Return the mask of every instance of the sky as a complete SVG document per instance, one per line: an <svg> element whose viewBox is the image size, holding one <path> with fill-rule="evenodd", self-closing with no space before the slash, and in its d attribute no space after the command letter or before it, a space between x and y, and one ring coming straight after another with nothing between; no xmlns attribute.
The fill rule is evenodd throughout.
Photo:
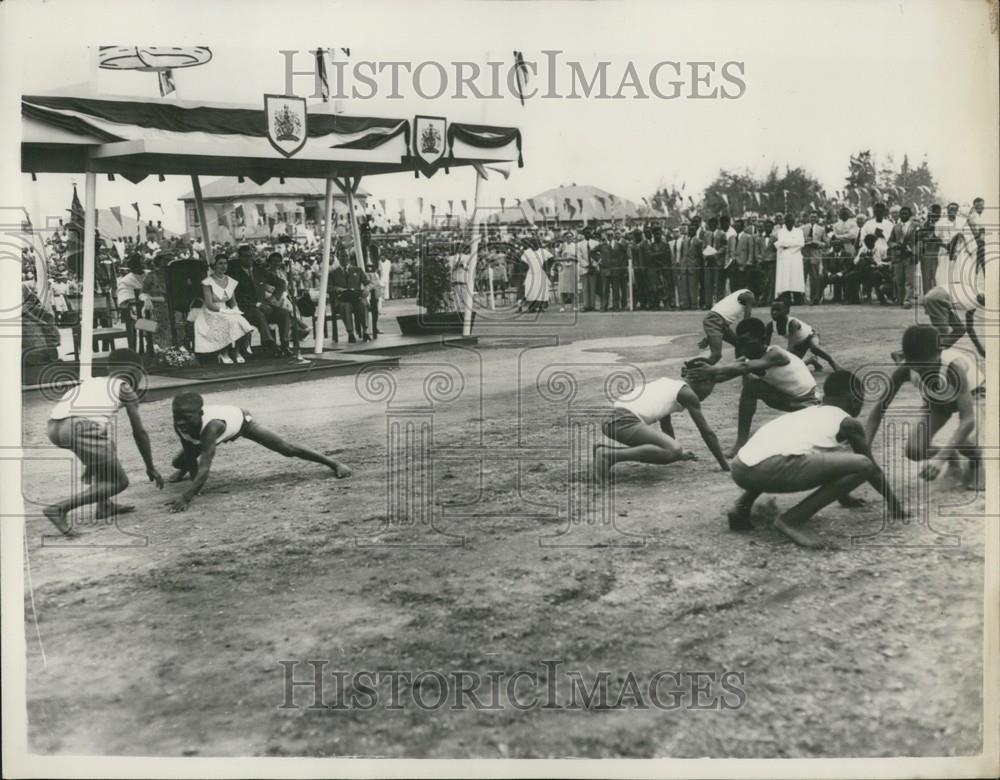
<svg viewBox="0 0 1000 780"><path fill-rule="evenodd" d="M741 62L745 91L735 99L536 99L522 107L513 95L501 100L454 99L454 87L439 100L422 99L404 75L397 99L387 98L389 83L383 76L378 97L344 101L347 114L410 118L421 113L447 116L449 120L520 126L523 132L525 167L487 185L483 201L497 207L500 197L524 199L559 184L591 184L636 201L661 185L678 185L695 196L724 168L764 173L772 166L804 167L830 191L843 188L850 154L870 148L877 157L928 161L944 196L967 203L980 194L997 203L996 37L990 35L987 5L983 0L871 0L669 3L295 3L104 3L50 1L23 8L14 44L20 72L6 88L20 94L63 92L158 97L155 75L97 70L94 46L101 44L208 45L214 54L210 64L175 72L179 96L185 100L262 105L262 94L285 92L285 50L299 50L295 68L310 68L309 48L351 47L351 60L466 62L511 61L514 47L532 62L545 50L561 50L560 61L578 61L587 74L607 60L612 93L630 61L643 80L660 60ZM162 218L167 228L183 229L183 214L177 198L192 188L187 177L150 178L138 185L98 177L98 201L103 208L139 201L143 217ZM404 174L367 178L362 184L376 199L437 202L472 198L475 174L468 168L426 179ZM34 182L22 175L21 197L30 211L58 213L69 205L72 177L44 173ZM312 79L298 76L293 83L296 94L311 94ZM424 89L433 89L437 77L427 76Z"/></svg>

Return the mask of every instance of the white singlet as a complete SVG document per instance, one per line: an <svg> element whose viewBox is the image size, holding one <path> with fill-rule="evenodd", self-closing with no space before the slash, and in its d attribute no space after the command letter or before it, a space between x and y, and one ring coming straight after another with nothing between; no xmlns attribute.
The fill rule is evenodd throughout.
<svg viewBox="0 0 1000 780"><path fill-rule="evenodd" d="M624 409L634 414L647 425L653 424L681 408L678 398L679 393L687 384L682 381L664 377L653 381L621 397L614 403L614 407Z"/></svg>
<svg viewBox="0 0 1000 780"><path fill-rule="evenodd" d="M768 368L763 376L751 375L789 396L796 397L804 395L815 390L816 385L814 376L804 361L784 348L777 345L772 345L767 348L767 352L775 351L786 356L790 360L787 364Z"/></svg>
<svg viewBox="0 0 1000 780"><path fill-rule="evenodd" d="M829 405L821 405L782 415L761 427L737 453L739 460L747 466L755 466L770 457L778 455L785 456L805 454L817 451L839 449L845 445L836 440L842 421L849 416L843 409Z"/></svg>
<svg viewBox="0 0 1000 780"><path fill-rule="evenodd" d="M239 434L245 421L249 419L249 415L245 415L243 410L239 407L224 405L205 405L203 409L203 417L201 431L203 432L209 423L215 420L220 420L226 425L222 434L215 441L219 444L232 440ZM181 431L177 430L179 436L189 442L195 444L200 444L200 437L196 439Z"/></svg>
<svg viewBox="0 0 1000 780"><path fill-rule="evenodd" d="M743 288L732 293L718 302L712 307L711 311L721 315L726 322L732 324L740 315L744 310L744 306L738 301L739 297L745 293L750 292L747 288Z"/></svg>

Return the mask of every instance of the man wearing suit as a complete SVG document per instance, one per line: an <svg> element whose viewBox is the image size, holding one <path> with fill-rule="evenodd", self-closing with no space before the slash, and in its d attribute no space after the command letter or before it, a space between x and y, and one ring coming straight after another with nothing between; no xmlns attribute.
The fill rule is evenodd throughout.
<svg viewBox="0 0 1000 780"><path fill-rule="evenodd" d="M703 254L703 242L698 236L699 224L693 221L688 226L687 235L680 240L679 252L676 258L674 267L678 298L678 308L688 310L699 307L699 300L700 277L704 261Z"/></svg>
<svg viewBox="0 0 1000 780"><path fill-rule="evenodd" d="M775 273L776 268L775 223L770 219L765 219L755 238L755 244L754 253L760 289L758 299L764 305L769 305L774 297Z"/></svg>
<svg viewBox="0 0 1000 780"><path fill-rule="evenodd" d="M674 305L674 288L671 264L671 254L668 242L664 240L661 227L657 225L652 228L651 239L645 242L644 250L646 255L647 271L647 286L651 293L649 308L654 310L660 307L661 301L665 309L672 309Z"/></svg>
<svg viewBox="0 0 1000 780"><path fill-rule="evenodd" d="M899 213L899 221L893 226L889 240L889 250L894 273L896 297L898 303L905 308L910 308L916 299L914 284L915 280L915 267L918 260L917 242L918 230L911 219L912 211L909 206L903 206Z"/></svg>
<svg viewBox="0 0 1000 780"><path fill-rule="evenodd" d="M737 219L734 224L733 233L729 236L727 244L727 256L730 261L728 276L731 291L746 287L756 292L751 284L751 269L755 256L755 242L753 236L745 232L745 223L743 219Z"/></svg>
<svg viewBox="0 0 1000 780"><path fill-rule="evenodd" d="M227 274L238 282L235 294L235 300L243 315L259 333L262 345L266 347L276 355L290 355L289 342L291 319L289 312L285 309L271 305L265 301L265 286L274 287L279 297L285 288L284 282L270 274L262 264L256 266L252 247L245 244L239 247L237 257L228 263ZM279 348L270 332L269 323L278 325L281 344Z"/></svg>
<svg viewBox="0 0 1000 780"><path fill-rule="evenodd" d="M822 262L827 246L825 225L820 222L818 212L811 211L809 223L802 228L805 240L803 251L804 272L808 282L811 305L817 305L821 302L825 286L825 277Z"/></svg>

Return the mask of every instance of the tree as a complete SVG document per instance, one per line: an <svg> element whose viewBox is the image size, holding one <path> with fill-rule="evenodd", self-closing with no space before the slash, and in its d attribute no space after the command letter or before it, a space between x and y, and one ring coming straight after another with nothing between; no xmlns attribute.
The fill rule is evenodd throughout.
<svg viewBox="0 0 1000 780"><path fill-rule="evenodd" d="M916 168L911 167L906 154L899 170L895 170L893 158L889 155L880 166L868 149L850 157L845 194L847 203L853 207L863 211L880 201L889 205L904 204L924 208L936 200L937 186L925 160Z"/></svg>

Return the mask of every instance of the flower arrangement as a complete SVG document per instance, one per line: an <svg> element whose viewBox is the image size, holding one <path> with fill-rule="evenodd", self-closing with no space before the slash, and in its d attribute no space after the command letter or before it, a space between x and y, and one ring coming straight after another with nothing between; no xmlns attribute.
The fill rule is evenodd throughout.
<svg viewBox="0 0 1000 780"><path fill-rule="evenodd" d="M154 351L157 363L163 366L173 368L181 368L197 364L197 359L194 353L190 352L183 346L178 347L162 348L158 346L154 346Z"/></svg>

